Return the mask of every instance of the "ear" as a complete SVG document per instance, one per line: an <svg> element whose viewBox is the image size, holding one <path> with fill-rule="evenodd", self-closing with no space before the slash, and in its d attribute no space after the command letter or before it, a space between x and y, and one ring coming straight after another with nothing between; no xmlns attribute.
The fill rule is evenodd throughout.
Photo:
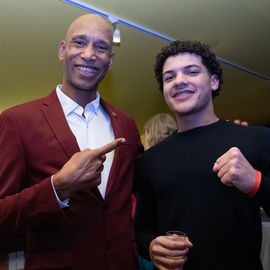
<svg viewBox="0 0 270 270"><path fill-rule="evenodd" d="M114 59L114 54L112 51L110 58L109 67L108 65L108 69L109 71L112 67Z"/></svg>
<svg viewBox="0 0 270 270"><path fill-rule="evenodd" d="M62 40L59 46L58 51L58 57L60 61L63 61L64 60L65 50L66 49L65 45L65 41L63 40Z"/></svg>
<svg viewBox="0 0 270 270"><path fill-rule="evenodd" d="M219 87L219 80L216 74L212 75L211 75L210 81L211 79L211 87L212 91L216 91Z"/></svg>

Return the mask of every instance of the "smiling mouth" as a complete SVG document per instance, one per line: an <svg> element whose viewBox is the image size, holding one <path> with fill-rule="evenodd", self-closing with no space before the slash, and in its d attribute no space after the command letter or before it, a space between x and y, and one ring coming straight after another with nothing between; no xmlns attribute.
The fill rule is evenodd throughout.
<svg viewBox="0 0 270 270"><path fill-rule="evenodd" d="M76 69L84 73L85 74L93 74L97 73L98 69L94 67L81 66L77 65L76 64L75 69Z"/></svg>
<svg viewBox="0 0 270 270"><path fill-rule="evenodd" d="M178 92L173 95L174 98L183 98L191 95L195 92L191 91L180 91L182 92Z"/></svg>

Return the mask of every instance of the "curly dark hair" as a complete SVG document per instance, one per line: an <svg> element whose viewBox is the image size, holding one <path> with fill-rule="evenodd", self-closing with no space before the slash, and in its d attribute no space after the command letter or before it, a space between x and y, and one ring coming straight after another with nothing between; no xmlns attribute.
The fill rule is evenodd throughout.
<svg viewBox="0 0 270 270"><path fill-rule="evenodd" d="M219 95L221 88L221 84L223 83L222 74L222 70L221 66L214 53L210 50L209 46L198 41L188 41L190 40L182 41L177 40L172 42L168 45L162 48L161 52L156 56L156 62L154 68L155 76L157 80L159 85L159 89L163 92L163 75L162 77L164 63L168 57L176 55L180 53L188 52L189 53L193 53L202 57L202 62L205 66L210 74L216 74L219 80L219 87L216 91L212 91L212 98Z"/></svg>

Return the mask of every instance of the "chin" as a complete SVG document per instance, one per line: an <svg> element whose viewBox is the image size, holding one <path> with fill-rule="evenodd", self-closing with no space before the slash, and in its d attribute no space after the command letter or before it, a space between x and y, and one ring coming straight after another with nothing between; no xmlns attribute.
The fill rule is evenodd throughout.
<svg viewBox="0 0 270 270"><path fill-rule="evenodd" d="M90 83L86 84L88 83L77 83L79 84L74 84L77 89L81 91L89 91L93 89L97 90L95 89L97 89L97 84L92 84L94 83L88 84Z"/></svg>

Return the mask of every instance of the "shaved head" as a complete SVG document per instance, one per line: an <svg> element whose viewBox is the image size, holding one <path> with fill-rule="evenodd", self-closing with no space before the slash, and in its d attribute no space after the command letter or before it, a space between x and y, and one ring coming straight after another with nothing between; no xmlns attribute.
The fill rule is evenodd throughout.
<svg viewBox="0 0 270 270"><path fill-rule="evenodd" d="M72 23L69 27L67 32L66 35L66 41L70 40L70 37L77 31L78 27L87 26L95 25L97 29L102 31L107 34L112 46L113 39L113 35L114 29L111 23L106 19L98 15L94 14L87 14L79 17L75 20Z"/></svg>

